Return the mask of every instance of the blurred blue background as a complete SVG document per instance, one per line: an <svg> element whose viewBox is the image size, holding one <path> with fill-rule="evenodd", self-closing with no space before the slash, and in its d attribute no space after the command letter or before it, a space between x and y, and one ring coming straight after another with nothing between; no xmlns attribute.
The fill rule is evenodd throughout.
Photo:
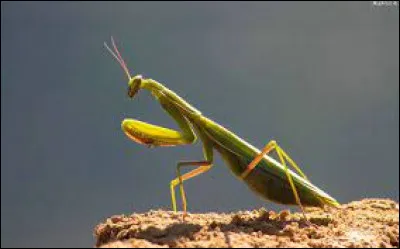
<svg viewBox="0 0 400 249"><path fill-rule="evenodd" d="M177 160L202 159L201 144L183 147L150 149L132 142L121 132L120 123L126 116L173 128L177 126L145 90L133 102L126 97L127 81L122 70L103 47L103 42L114 36L131 71L158 80L187 100L210 118L218 122L259 148L272 139L277 140L301 166L314 183L343 203L370 197L399 199L399 8L374 7L371 2L345 3L313 3L177 2L173 3L95 2L1 2L1 247L92 247L94 243L92 232L95 225L111 215L146 211L150 209L170 208L169 181L174 178ZM262 201L233 177L218 155L210 172L186 183L190 212L221 211L225 212L263 207L277 209L288 208Z"/></svg>

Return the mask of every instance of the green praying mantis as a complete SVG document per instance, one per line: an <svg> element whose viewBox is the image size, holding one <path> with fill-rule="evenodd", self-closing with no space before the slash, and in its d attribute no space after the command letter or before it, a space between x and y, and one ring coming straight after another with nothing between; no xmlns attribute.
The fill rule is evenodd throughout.
<svg viewBox="0 0 400 249"><path fill-rule="evenodd" d="M275 141L270 141L261 151L221 125L203 115L202 113L174 92L155 80L143 77L139 75L132 77L112 37L111 39L114 52L105 42L104 44L113 57L118 61L128 78L128 97L133 98L142 89L148 90L160 104L163 109L175 120L181 131L174 130L132 119L124 119L121 125L123 131L129 138L138 143L149 146L170 146L187 145L195 143L198 136L202 142L204 159L200 160L177 162L177 177L170 182L170 187L173 211L177 211L175 192L175 187L179 185L184 216L187 214L187 201L183 182L210 170L213 165L214 151L217 151L235 176L246 184L254 192L263 198L280 204L293 205L299 206L306 220L304 207L320 207L329 206L336 207L340 205L335 199L311 183L294 161ZM197 167L182 175L181 170L188 167ZM270 155L274 150L278 156L279 162ZM289 167L290 165L296 172L292 171Z"/></svg>

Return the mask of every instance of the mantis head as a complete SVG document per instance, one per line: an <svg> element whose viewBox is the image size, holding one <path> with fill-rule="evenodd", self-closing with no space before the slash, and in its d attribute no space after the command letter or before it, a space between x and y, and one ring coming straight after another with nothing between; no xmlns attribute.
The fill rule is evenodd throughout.
<svg viewBox="0 0 400 249"><path fill-rule="evenodd" d="M137 75L133 77L130 74L126 64L121 55L116 45L115 44L113 37L111 37L111 40L114 51L108 46L106 42L103 43L106 48L116 60L117 60L124 71L128 78L128 97L133 98L137 93L141 87L142 83L142 79L143 79L141 75Z"/></svg>
<svg viewBox="0 0 400 249"><path fill-rule="evenodd" d="M128 85L128 96L131 98L133 98L137 93L141 87L142 83L142 77L141 75L137 75L129 80Z"/></svg>

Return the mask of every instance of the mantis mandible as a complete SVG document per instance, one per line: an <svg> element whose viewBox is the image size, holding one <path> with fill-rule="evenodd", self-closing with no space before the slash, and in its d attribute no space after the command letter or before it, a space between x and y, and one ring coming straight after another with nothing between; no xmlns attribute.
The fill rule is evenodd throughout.
<svg viewBox="0 0 400 249"><path fill-rule="evenodd" d="M203 115L202 113L174 92L155 80L143 77L139 75L132 77L112 37L111 38L114 51L105 43L104 44L107 49L120 64L128 78L128 97L133 98L142 89L148 90L160 104L163 109L176 121L181 131L174 130L132 119L124 119L121 125L123 131L129 138L138 143L149 146L173 146L194 144L199 136L203 144L203 151L204 159L200 160L177 162L177 177L170 182L170 187L173 211L177 211L175 192L175 187L179 185L184 216L187 214L187 202L183 182L207 171L213 167L214 151L217 151L235 176L246 184L254 192L263 198L280 204L293 205L299 206L306 220L304 207L318 207L329 206L336 207L340 205L335 199L311 183L294 161L275 141L270 141L261 151L221 125ZM191 171L182 175L181 170L185 167L196 167ZM278 156L279 162L270 156L274 150ZM290 169L290 165L296 172Z"/></svg>

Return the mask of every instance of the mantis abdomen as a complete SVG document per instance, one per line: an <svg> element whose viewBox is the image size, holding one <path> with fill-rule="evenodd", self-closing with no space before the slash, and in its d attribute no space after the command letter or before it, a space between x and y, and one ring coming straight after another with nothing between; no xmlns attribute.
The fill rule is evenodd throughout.
<svg viewBox="0 0 400 249"><path fill-rule="evenodd" d="M209 139L213 141L214 147L220 154L234 175L241 180L254 192L264 199L272 201L276 203L291 205L297 205L296 200L284 170L284 166L269 156L265 156L245 179L241 177L243 173L255 157L260 154L260 151L222 126L205 117L202 117L203 127L203 132L208 135ZM337 201L308 181L306 181L292 170L288 170L292 178L302 203L305 206L312 206L321 207L325 205L332 206L337 206Z"/></svg>

